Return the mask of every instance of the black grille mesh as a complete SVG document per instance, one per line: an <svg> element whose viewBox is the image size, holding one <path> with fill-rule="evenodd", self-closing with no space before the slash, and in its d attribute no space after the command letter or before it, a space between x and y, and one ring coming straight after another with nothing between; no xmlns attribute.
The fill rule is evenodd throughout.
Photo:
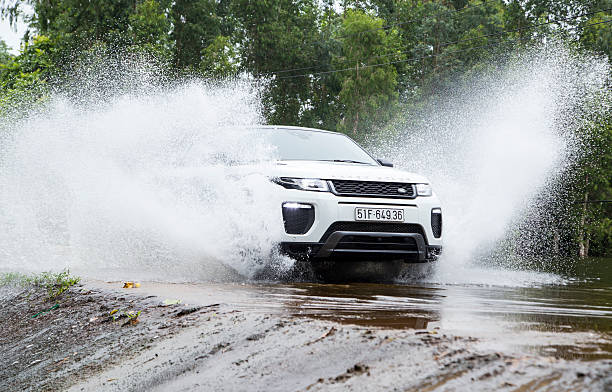
<svg viewBox="0 0 612 392"><path fill-rule="evenodd" d="M433 234L435 238L440 238L442 234L442 214L440 213L432 213L431 216L431 225Z"/></svg>
<svg viewBox="0 0 612 392"><path fill-rule="evenodd" d="M427 238L421 225L405 223L383 223L361 222L333 222L321 238L320 242L325 242L330 235L334 232L339 231L371 232L400 233L412 233L421 234L425 240Z"/></svg>
<svg viewBox="0 0 612 392"><path fill-rule="evenodd" d="M335 249L373 250L384 251L392 250L405 251L418 251L418 246L414 238L410 237L376 237L353 235L342 237Z"/></svg>
<svg viewBox="0 0 612 392"><path fill-rule="evenodd" d="M364 195L378 197L410 198L414 198L414 185L409 183L387 182L361 181L347 180L332 180L333 187L337 195L344 196ZM401 188L407 192L402 193L397 190Z"/></svg>
<svg viewBox="0 0 612 392"><path fill-rule="evenodd" d="M285 231L288 234L305 234L313 226L315 214L314 211L314 207L310 208L288 208L283 206L282 212L283 216Z"/></svg>

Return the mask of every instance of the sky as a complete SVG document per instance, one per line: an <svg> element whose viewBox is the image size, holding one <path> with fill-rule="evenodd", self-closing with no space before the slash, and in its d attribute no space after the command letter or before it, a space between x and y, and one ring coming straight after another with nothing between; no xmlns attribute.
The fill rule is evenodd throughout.
<svg viewBox="0 0 612 392"><path fill-rule="evenodd" d="M20 45L20 41L22 37L26 30L26 26L21 19L19 20L16 27L16 32L15 28L10 26L8 19L0 19L0 39L4 40L8 46L13 50L10 51L14 54L17 54L19 50Z"/></svg>

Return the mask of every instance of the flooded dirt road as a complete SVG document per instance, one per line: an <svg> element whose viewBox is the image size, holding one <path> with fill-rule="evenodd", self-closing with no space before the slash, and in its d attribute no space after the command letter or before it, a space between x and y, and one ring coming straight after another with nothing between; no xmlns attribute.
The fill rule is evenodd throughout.
<svg viewBox="0 0 612 392"><path fill-rule="evenodd" d="M140 292L165 298L177 298L188 304L203 305L222 303L243 311L336 322L341 324L386 329L443 330L448 333L476 337L489 349L515 353L544 354L566 359L589 360L612 359L612 275L612 260L598 260L589 272L590 277L580 276L554 283L538 284L517 287L513 286L477 284L447 284L420 282L397 284L373 284L273 283L197 284L144 283ZM106 288L117 287L116 283L91 282L95 285Z"/></svg>
<svg viewBox="0 0 612 392"><path fill-rule="evenodd" d="M138 293L172 300L179 299L187 306L221 306L248 318L233 323L242 324L239 336L231 334L237 327L217 324L223 331L216 334L224 337L212 350L214 354L203 354L193 345L193 351L181 352L189 366L176 368L165 375L156 390L196 390L202 386L232 390L462 390L468 384L478 390L530 391L535 390L612 390L612 283L609 260L598 260L566 279L541 277L544 283L513 285L417 282L397 284L340 284L259 282L227 284L179 284L144 282ZM117 283L89 282L93 286L106 290L117 287ZM116 370L103 375L109 379L125 377L124 371ZM179 338L183 348L191 346L190 338Z"/></svg>
<svg viewBox="0 0 612 392"><path fill-rule="evenodd" d="M0 372L0 390L87 390L182 391L215 390L240 391L318 391L336 390L461 391L468 387L473 390L532 391L612 391L612 283L609 259L592 262L569 278L541 275L538 282L522 280L520 274L504 280L487 274L513 273L509 271L473 271L482 275L469 283L414 282L397 284L338 284L267 282L233 283L166 283L142 282L139 289L123 289L121 282L86 281L82 287L73 289L59 304L59 308L34 319L30 316L49 306L40 293L3 288L0 297L7 316L0 324L4 333L0 341L0 359L6 364ZM113 310L142 312L137 323L130 323L127 317L116 321L109 314ZM489 278L499 284L483 284Z"/></svg>

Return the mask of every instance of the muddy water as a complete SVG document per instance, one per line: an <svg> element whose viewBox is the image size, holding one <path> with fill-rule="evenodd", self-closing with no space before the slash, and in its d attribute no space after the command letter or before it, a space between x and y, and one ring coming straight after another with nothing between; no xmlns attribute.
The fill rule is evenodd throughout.
<svg viewBox="0 0 612 392"><path fill-rule="evenodd" d="M598 259L583 263L555 283L530 283L517 286L490 284L426 282L416 282L401 284L342 284L294 283L178 284L143 282L140 292L170 299L180 299L183 303L208 305L219 303L250 311L328 320L350 325L392 329L415 329L477 337L484 348L519 354L540 354L568 359L589 360L612 358L612 259ZM117 283L96 283L92 284L117 287Z"/></svg>

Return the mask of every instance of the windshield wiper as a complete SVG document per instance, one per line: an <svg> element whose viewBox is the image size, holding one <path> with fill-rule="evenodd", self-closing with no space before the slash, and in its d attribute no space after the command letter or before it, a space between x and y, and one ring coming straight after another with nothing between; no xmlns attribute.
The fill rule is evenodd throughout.
<svg viewBox="0 0 612 392"><path fill-rule="evenodd" d="M361 164L370 165L369 163L365 162L350 160L338 159L334 159L332 160L319 160L322 161L333 162L350 163Z"/></svg>

